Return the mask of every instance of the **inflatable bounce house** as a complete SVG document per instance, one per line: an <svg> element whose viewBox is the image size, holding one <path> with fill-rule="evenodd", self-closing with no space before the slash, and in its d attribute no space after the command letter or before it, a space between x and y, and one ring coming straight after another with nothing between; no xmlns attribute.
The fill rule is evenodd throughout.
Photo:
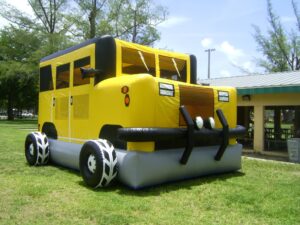
<svg viewBox="0 0 300 225"><path fill-rule="evenodd" d="M30 165L44 165L50 160L54 163L80 171L86 184L94 188L108 185L112 180L117 179L129 187L137 189L162 183L213 174L235 171L241 169L241 154L242 146L236 142L236 138L244 134L245 128L236 125L236 89L228 87L214 87L196 84L196 56L155 49L115 39L108 36L93 39L43 58L40 62L40 80L38 132L32 132L26 137L25 146L26 159Z"/></svg>

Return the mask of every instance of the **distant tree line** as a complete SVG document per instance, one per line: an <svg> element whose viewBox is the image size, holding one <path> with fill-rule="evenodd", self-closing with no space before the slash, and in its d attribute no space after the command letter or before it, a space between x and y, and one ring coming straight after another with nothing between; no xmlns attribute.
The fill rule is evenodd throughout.
<svg viewBox="0 0 300 225"><path fill-rule="evenodd" d="M0 0L0 16L9 21L9 25L0 29L0 106L6 108L9 121L14 119L13 109L37 109L38 93L38 65L40 58L88 39L106 34L129 41L146 45L151 45L161 37L155 26L166 20L167 13L167 9L160 5L155 5L152 0L27 0L32 9L34 16L28 15L2 0Z"/></svg>

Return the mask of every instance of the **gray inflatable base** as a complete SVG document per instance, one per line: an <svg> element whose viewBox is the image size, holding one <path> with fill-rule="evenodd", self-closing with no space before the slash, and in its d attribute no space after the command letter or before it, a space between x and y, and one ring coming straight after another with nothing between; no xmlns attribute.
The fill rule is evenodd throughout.
<svg viewBox="0 0 300 225"><path fill-rule="evenodd" d="M158 151L149 153L134 151L128 151L116 149L118 164L118 179L123 183L131 188L136 189L168 182L180 180L212 174L217 174L239 170L241 167L241 159L242 145L238 144L228 146L221 160L215 162L214 157L218 151L219 146L196 147L194 148L186 165L179 164L179 161L184 150L183 148ZM74 169L79 170L79 156L82 145L64 142L50 139L49 141L50 147L50 156L52 161L57 164Z"/></svg>

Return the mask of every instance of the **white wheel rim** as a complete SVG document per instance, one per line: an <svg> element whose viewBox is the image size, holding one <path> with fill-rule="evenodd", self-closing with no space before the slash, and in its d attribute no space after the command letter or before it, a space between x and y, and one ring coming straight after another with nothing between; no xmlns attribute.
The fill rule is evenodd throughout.
<svg viewBox="0 0 300 225"><path fill-rule="evenodd" d="M87 161L89 171L92 173L95 173L96 167L96 160L94 155L90 155L88 159L88 163Z"/></svg>
<svg viewBox="0 0 300 225"><path fill-rule="evenodd" d="M33 144L30 144L29 147L29 152L32 157L34 154L34 148Z"/></svg>

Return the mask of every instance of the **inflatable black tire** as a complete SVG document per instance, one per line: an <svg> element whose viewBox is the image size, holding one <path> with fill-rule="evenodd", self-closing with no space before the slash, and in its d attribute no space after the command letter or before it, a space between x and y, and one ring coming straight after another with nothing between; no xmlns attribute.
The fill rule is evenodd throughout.
<svg viewBox="0 0 300 225"><path fill-rule="evenodd" d="M47 164L50 154L49 147L49 143L47 137L44 133L37 132L33 132L29 134L28 134L25 141L25 156L27 161L29 165L34 166L42 165Z"/></svg>
<svg viewBox="0 0 300 225"><path fill-rule="evenodd" d="M81 174L85 183L89 186L94 188L107 186L112 182L117 175L117 160L116 153L112 144L108 141L104 139L95 140L87 141L83 146L81 150L80 155L79 163Z"/></svg>

